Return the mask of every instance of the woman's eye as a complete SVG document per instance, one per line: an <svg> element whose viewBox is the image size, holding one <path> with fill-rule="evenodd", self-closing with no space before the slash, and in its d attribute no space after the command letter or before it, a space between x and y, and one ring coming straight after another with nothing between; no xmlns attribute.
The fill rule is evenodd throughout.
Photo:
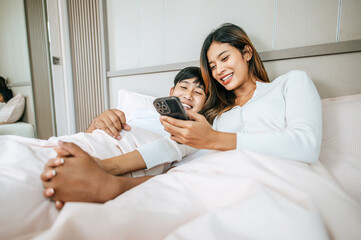
<svg viewBox="0 0 361 240"><path fill-rule="evenodd" d="M180 86L181 88L186 90L187 88L188 87L182 86Z"/></svg>
<svg viewBox="0 0 361 240"><path fill-rule="evenodd" d="M214 65L213 65L209 67L211 68L209 69L214 70L216 66Z"/></svg>
<svg viewBox="0 0 361 240"><path fill-rule="evenodd" d="M203 93L201 92L196 91L195 93L198 95L203 95Z"/></svg>
<svg viewBox="0 0 361 240"><path fill-rule="evenodd" d="M229 56L225 56L227 57L222 58L222 61L226 61L227 60Z"/></svg>

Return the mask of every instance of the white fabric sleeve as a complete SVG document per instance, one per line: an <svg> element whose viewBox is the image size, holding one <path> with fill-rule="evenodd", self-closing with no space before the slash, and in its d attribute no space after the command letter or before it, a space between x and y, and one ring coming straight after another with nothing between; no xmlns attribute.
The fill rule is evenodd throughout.
<svg viewBox="0 0 361 240"><path fill-rule="evenodd" d="M140 152L147 167L149 169L160 164L173 162L182 160L183 157L188 155L194 153L197 149L190 147L186 145L179 144L174 141L169 139L169 137L162 137L144 145L139 147L137 150Z"/></svg>
<svg viewBox="0 0 361 240"><path fill-rule="evenodd" d="M244 149L283 158L305 162L314 162L318 160L321 148L322 134L322 108L319 95L312 81L305 72L299 71L292 71L287 82L284 89L286 109L286 128L280 132L258 133L237 133L237 149Z"/></svg>

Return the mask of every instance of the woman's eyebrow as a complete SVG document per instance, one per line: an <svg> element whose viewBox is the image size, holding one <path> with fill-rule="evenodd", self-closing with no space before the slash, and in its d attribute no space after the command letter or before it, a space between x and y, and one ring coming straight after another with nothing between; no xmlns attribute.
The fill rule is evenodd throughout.
<svg viewBox="0 0 361 240"><path fill-rule="evenodd" d="M219 54L218 53L217 59L221 57L221 55L222 55L227 52L229 51L227 50L224 51ZM207 63L210 64L214 61L210 61L210 62Z"/></svg>

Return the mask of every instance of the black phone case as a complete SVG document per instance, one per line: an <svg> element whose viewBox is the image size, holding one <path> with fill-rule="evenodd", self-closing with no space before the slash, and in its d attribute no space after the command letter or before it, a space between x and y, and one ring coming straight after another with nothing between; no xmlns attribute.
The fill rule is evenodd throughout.
<svg viewBox="0 0 361 240"><path fill-rule="evenodd" d="M153 101L153 104L157 111L162 115L164 115L183 120L189 120L188 116L181 102L178 97L172 96L168 97L164 97L158 98Z"/></svg>

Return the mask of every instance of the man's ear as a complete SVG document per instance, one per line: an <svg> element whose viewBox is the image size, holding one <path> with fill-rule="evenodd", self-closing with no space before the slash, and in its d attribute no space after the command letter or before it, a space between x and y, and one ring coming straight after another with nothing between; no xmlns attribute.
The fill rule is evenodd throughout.
<svg viewBox="0 0 361 240"><path fill-rule="evenodd" d="M174 91L174 87L173 86L170 90L170 91L169 95L172 96Z"/></svg>
<svg viewBox="0 0 361 240"><path fill-rule="evenodd" d="M253 53L252 48L248 45L246 45L243 50L243 57L248 61L246 62L250 61L253 55Z"/></svg>

